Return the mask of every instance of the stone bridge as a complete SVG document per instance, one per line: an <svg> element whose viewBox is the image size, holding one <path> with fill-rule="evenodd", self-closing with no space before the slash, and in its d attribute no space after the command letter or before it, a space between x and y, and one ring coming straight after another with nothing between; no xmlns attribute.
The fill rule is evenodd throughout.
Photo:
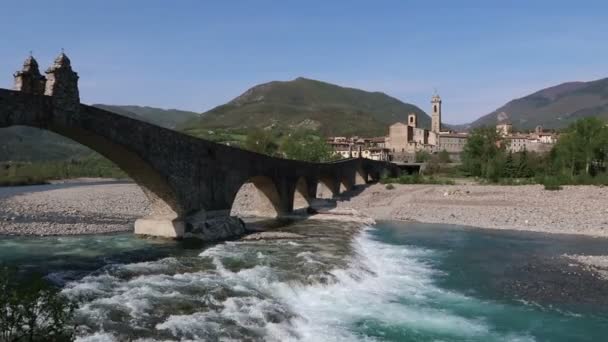
<svg viewBox="0 0 608 342"><path fill-rule="evenodd" d="M284 216L293 212L296 198L305 201L304 206L317 196L318 185L322 187L333 196L339 195L341 191L350 190L356 185L379 179L383 173L397 174L399 170L394 164L366 159L351 159L328 163L313 163L276 158L204 140L83 104L64 92L45 95L23 89L19 91L0 89L0 128L15 126L28 126L52 131L88 147L110 160L126 173L141 187L151 203L152 216L136 220L135 233L168 237L179 237L195 235L204 239L222 238L232 234L225 226L231 222L230 212L238 190L246 183L252 183L267 199L271 206L266 213L270 216Z"/></svg>

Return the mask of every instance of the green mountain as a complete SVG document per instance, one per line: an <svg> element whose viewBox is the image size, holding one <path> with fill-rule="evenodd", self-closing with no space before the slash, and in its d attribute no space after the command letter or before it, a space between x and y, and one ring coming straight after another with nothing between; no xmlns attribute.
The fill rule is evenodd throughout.
<svg viewBox="0 0 608 342"><path fill-rule="evenodd" d="M127 105L121 106L116 105L94 104L93 106L112 112L136 119L144 121L167 128L174 129L179 125L190 120L197 118L199 114L193 112L174 109L164 109L151 107Z"/></svg>
<svg viewBox="0 0 608 342"><path fill-rule="evenodd" d="M419 108L411 104L404 103L381 92L369 92L304 78L298 78L291 81L275 81L255 86L230 102L212 109L195 119L187 122L178 128L196 136L210 129L218 129L245 130L253 128L267 128L272 127L284 130L292 130L298 128L318 129L323 135L351 135L378 136L386 134L388 125L400 121L406 122L408 113L418 113L419 126L430 128L430 117Z"/></svg>
<svg viewBox="0 0 608 342"><path fill-rule="evenodd" d="M571 82L544 89L522 98L513 100L491 113L471 123L468 127L491 126L498 122L508 120L512 123L515 129L524 130L534 129L538 124L545 128L556 129L563 128L580 118L594 116L608 120L608 78L587 82Z"/></svg>
<svg viewBox="0 0 608 342"><path fill-rule="evenodd" d="M0 129L0 161L24 161L80 159L91 154L91 150L79 144L61 136L48 131L27 127L12 127ZM170 110L148 107L103 105L99 104L94 106L119 114L172 129L185 121L198 117L198 113L175 110Z"/></svg>

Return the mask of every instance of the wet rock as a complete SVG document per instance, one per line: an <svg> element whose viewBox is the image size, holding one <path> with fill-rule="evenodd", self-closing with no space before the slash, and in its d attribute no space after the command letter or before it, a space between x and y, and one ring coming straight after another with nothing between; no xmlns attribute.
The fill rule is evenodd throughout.
<svg viewBox="0 0 608 342"><path fill-rule="evenodd" d="M300 239L307 238L303 235L287 232L273 231L271 232L263 232L251 234L244 237L240 240L268 240L289 239Z"/></svg>

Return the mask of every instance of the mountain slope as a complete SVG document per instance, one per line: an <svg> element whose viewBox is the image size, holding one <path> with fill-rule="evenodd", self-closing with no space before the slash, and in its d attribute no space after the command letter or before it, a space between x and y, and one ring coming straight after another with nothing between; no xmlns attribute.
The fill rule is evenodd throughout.
<svg viewBox="0 0 608 342"><path fill-rule="evenodd" d="M25 161L78 159L93 153L88 148L52 132L28 127L12 127L0 129L0 161ZM129 106L95 105L94 106L122 115L172 129L185 121L198 117L198 113L175 110L168 110L149 107Z"/></svg>
<svg viewBox="0 0 608 342"><path fill-rule="evenodd" d="M165 109L143 106L124 105L124 106L100 104L94 104L93 106L125 116L144 121L167 128L174 129L179 125L190 120L197 118L199 114L194 112L178 110L176 109Z"/></svg>
<svg viewBox="0 0 608 342"><path fill-rule="evenodd" d="M571 82L544 89L522 98L511 101L493 112L471 123L469 127L490 126L494 125L499 121L510 120L516 129L528 130L540 125L546 128L556 129L566 127L572 122L582 117L593 116L608 119L608 78L587 82Z"/></svg>
<svg viewBox="0 0 608 342"><path fill-rule="evenodd" d="M189 121L179 128L189 132L199 129L218 128L241 129L276 127L287 130L299 127L317 129L326 135L363 135L370 136L386 134L388 125L400 121L405 122L409 113L418 113L420 126L430 127L430 118L418 107L402 102L383 93L342 87L328 83L304 78L298 78L291 81L275 81L255 86L230 102L212 109L196 119Z"/></svg>

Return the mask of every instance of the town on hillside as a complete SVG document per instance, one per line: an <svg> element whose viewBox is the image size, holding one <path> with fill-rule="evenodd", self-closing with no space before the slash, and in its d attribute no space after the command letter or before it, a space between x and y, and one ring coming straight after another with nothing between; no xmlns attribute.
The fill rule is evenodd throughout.
<svg viewBox="0 0 608 342"><path fill-rule="evenodd" d="M348 137L328 137L327 142L336 154L343 158L366 158L375 160L408 163L416 162L416 153L422 151L433 154L445 151L449 154L451 160L456 161L460 160L460 156L463 151L469 136L468 132L460 132L444 129L441 119L442 115L442 99L438 94L434 94L431 99L431 130L419 127L417 115L413 113L409 114L406 123L396 122L388 127L388 135L380 137L360 137L356 136ZM496 124L496 130L504 139L507 151L516 152L529 151L539 153L548 153L559 137L556 132L543 130L543 126L537 126L533 132L523 133L514 131L512 123L506 119Z"/></svg>

